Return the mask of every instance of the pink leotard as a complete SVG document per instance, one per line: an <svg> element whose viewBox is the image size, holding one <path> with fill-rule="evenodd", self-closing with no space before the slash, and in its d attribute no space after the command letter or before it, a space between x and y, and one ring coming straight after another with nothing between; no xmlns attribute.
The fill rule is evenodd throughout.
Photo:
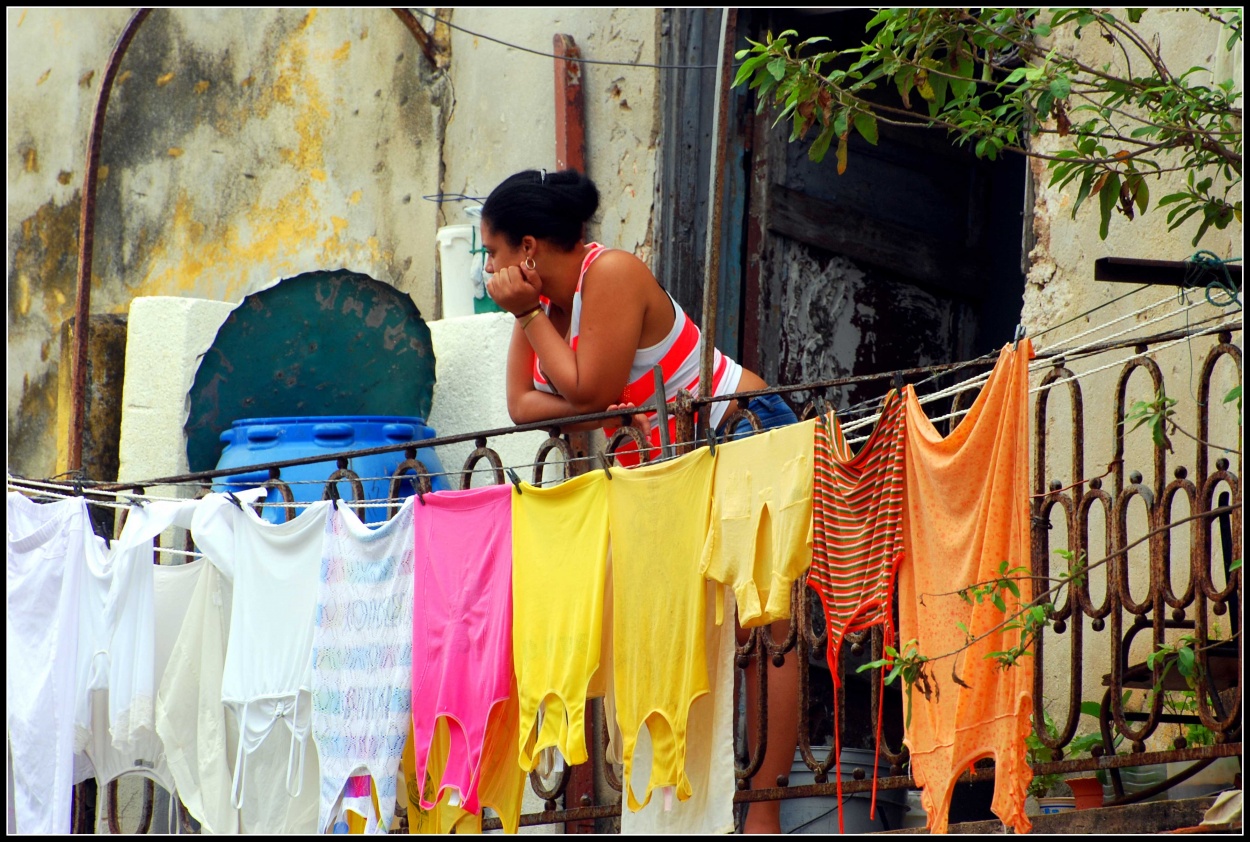
<svg viewBox="0 0 1250 842"><path fill-rule="evenodd" d="M511 517L510 484L424 495L425 505L414 504L414 604L412 673L415 779L424 782L437 718L447 717L450 735L447 764L434 801L449 787L458 790L460 806L469 812L479 813L478 786L487 720L494 705L509 698L512 682ZM432 810L436 803L427 801L422 787L421 807Z"/></svg>

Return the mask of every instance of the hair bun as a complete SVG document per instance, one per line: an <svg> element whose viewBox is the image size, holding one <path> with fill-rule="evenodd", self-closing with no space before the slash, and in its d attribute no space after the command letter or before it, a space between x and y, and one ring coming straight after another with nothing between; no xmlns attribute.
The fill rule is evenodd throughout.
<svg viewBox="0 0 1250 842"><path fill-rule="evenodd" d="M567 213L572 218L583 224L591 219L598 209L600 197L597 188L591 179L575 169L568 169L546 175L545 184L559 191L561 198L566 204Z"/></svg>

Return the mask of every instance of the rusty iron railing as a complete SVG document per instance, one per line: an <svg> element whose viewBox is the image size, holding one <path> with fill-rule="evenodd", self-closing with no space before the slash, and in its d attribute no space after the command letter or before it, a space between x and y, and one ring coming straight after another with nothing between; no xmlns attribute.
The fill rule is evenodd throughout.
<svg viewBox="0 0 1250 842"><path fill-rule="evenodd" d="M1088 420L1081 385L1063 357L1051 355L1051 370L1041 377L1033 403L1032 574L1041 577L1052 575L1052 544L1062 544L1092 564L1105 557L1056 609L1052 631L1037 642L1034 723L1045 721L1044 699L1060 702L1055 732L1037 724L1036 737L1053 751L1054 761L1032 765L1037 774L1109 770L1118 804L1147 797L1161 788L1126 795L1118 769L1174 761L1205 761L1241 754L1241 572L1227 569L1242 554L1241 464L1210 455L1212 381L1217 363L1227 358L1241 377L1242 356L1225 325L1198 372L1193 462L1156 444L1150 449L1146 475L1131 464L1125 444L1128 382L1141 368L1155 394L1165 388L1161 367L1145 355L1148 342L1184 335L1174 332L1102 346L1096 352L1134 346L1139 354L1122 365L1112 401L1097 401L1095 415ZM844 679L836 700L824 665L827 640L818 603L799 581L792 591L792 620L779 640L768 627L754 629L736 648L736 666L742 670L754 659L760 683L755 734L762 734L768 704L799 705L798 749L815 783L793 787L755 781L767 745L736 733L737 803L834 794L834 756L816 757L829 723L820 710L836 703L848 746L848 695L853 708L869 712L859 728L884 735L880 751L890 773L875 780L877 790L913 788L897 715L878 728L882 700L876 680L854 691ZM416 448L472 440L476 446L460 472L459 487L469 488L482 461L493 484L507 482L501 460L488 439L517 431L547 429L548 437L537 449L532 479L541 483L546 467L560 469L566 478L603 464L574 459L574 449L553 423L535 424L337 454L337 469L325 483L325 499L339 497L339 482L350 482L354 501L364 495L360 478L347 468L349 456L405 449L405 458L392 477L390 494L397 507L401 482L415 482L422 494L431 491L427 469L416 457ZM532 772L531 785L545 809L521 817L522 826L581 821L620 816L621 772L605 762L607 737L601 702L590 701L591 758L607 787L597 796L569 792L570 767L548 782ZM1063 756L1077 734L1082 700L1087 697L1085 656L1091 640L1107 654L1110 671L1094 692L1101 697L1101 743L1081 758ZM1169 640L1168 632L1190 632L1201 642L1192 686L1180 682L1164 658L1148 669L1133 641L1144 633L1155 646ZM683 391L676 399L677 453L689 451L707 432L697 416L706 403ZM799 662L798 699L768 699L767 663L779 664L789 657ZM1180 737L1166 750L1148 750L1161 724L1199 724L1209 731L1213 744L1193 747ZM1086 435L1099 426L1110 430L1114 457L1102 476L1087 475ZM853 678L847 657L879 659L884 648L880 629L847 635L840 666ZM1061 443L1052 440L1050 404L1057 390L1070 396L1070 438ZM836 388L893 378L889 374L766 390L786 394L802 390L826 398ZM151 480L143 486L98 486L142 494L145 487L186 482L203 482L237 472L233 469ZM1157 685L1165 691L1192 690L1195 709L1179 714L1164 711L1165 694L1146 692ZM268 464L269 482L289 504L295 496L281 477L281 467L327 459L323 456ZM620 445L631 441L647 454L637 429L622 426L607 441L605 461L612 462ZM1061 445L1071 450L1067 476L1046 476L1047 453ZM1188 559L1173 560L1171 528L1188 523L1192 528ZM858 770L841 784L844 794L866 792L875 784L870 775ZM1147 513L1143 534L1130 533L1128 510L1139 501ZM977 390L969 388L950 400L953 426ZM1231 638L1212 641L1211 615L1229 618ZM1129 564L1128 550L1145 544L1150 558L1144 571ZM146 786L140 833L151 826L153 789ZM1144 693L1148 700L1141 710L1126 710L1124 691ZM1188 566L1188 584L1178 593L1172 582L1173 568ZM1091 515L1099 514L1106 525L1101 543L1091 537ZM76 831L89 830L94 820L85 809L76 809ZM991 781L994 769L977 767L962 779ZM1066 646L1067 658L1048 661L1044 646ZM737 416L759 430L759 419L743 408ZM811 401L795 408L802 419L814 415ZM1187 504L1187 515L1173 517L1176 501ZM1090 596L1096 582L1106 591L1099 601ZM109 829L118 831L114 809L109 809ZM1139 598L1141 576L1149 580L1145 596ZM110 806L116 803L115 783L107 794ZM609 412L576 419L613 418ZM179 804L183 830L191 826ZM486 819L484 828L498 827L498 819ZM1120 741L1131 750L1116 754Z"/></svg>

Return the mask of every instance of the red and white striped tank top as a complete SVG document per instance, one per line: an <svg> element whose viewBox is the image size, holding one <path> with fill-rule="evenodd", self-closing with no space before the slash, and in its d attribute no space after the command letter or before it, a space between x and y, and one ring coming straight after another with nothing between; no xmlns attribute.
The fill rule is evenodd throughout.
<svg viewBox="0 0 1250 842"><path fill-rule="evenodd" d="M666 337L655 345L637 350L631 365L629 380L617 402L641 405L651 400L655 391L652 369L658 362L662 370L667 402L673 402L679 390L686 389L697 396L700 390L701 331L669 294L675 316L673 326ZM581 295L585 274L589 267L608 248L592 242L587 247L574 296L568 337L571 347L576 350L580 333ZM741 366L716 349L714 353L712 395L722 395L736 391L742 372ZM559 394L545 376L534 353L532 360L532 376L535 389L553 394ZM719 426L725 415L727 402L719 402L712 405L710 421L714 427ZM660 442L659 428L654 424L655 412L647 414L653 422L651 437L653 445L658 446ZM675 418L670 412L670 440L676 441ZM540 296L540 302L546 311L550 311L550 300Z"/></svg>

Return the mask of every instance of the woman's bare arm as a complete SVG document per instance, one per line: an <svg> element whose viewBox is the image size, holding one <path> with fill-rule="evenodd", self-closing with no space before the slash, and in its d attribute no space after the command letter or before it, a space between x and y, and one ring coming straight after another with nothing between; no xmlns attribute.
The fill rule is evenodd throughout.
<svg viewBox="0 0 1250 842"><path fill-rule="evenodd" d="M588 268L581 295L580 331L576 350L572 348L543 314L531 321L524 333L550 381L578 414L599 411L618 401L628 381L630 367L639 344L646 307L646 291L656 282L644 263L629 253L614 250L605 253Z"/></svg>

